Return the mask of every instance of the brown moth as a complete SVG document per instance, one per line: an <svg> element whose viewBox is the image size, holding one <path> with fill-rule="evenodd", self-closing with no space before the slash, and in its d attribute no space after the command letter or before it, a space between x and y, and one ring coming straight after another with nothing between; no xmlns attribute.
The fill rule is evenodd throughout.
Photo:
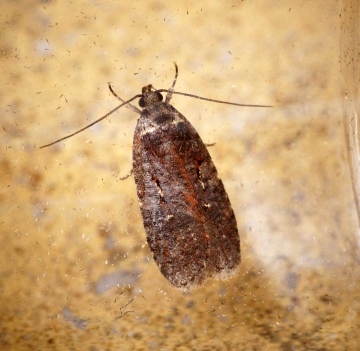
<svg viewBox="0 0 360 351"><path fill-rule="evenodd" d="M148 86L143 88L141 104L143 109L135 131L133 147L133 169L139 202L148 243L160 271L174 286L183 291L187 291L200 284L209 276L228 277L233 274L240 261L240 242L234 213L224 187L205 145L196 131L186 118L168 103L172 92L168 93L167 101L162 102L162 95Z"/></svg>
<svg viewBox="0 0 360 351"><path fill-rule="evenodd" d="M133 170L141 212L146 233L147 240L155 261L164 277L175 287L186 293L194 287L202 284L207 277L226 278L233 276L240 262L240 241L235 216L225 189L205 145L196 131L186 118L169 103L173 94L179 94L204 100L240 106L269 107L262 105L248 105L225 102L172 91L178 76L178 68L175 63L176 75L170 90L156 90L150 85L144 87L141 94L135 96L128 101L124 101L116 95L109 84L110 91L123 103L99 119L78 131L42 147L46 147L75 135L107 117L121 107L125 106L140 114L134 134L133 151ZM141 111L129 103L136 98L140 98L139 103ZM161 92L168 92L164 103Z"/></svg>

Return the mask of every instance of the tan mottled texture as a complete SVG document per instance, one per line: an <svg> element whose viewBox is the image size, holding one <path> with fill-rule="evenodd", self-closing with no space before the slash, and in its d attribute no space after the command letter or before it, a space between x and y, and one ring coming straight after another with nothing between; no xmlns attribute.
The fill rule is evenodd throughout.
<svg viewBox="0 0 360 351"><path fill-rule="evenodd" d="M12 350L237 350L359 350L359 271L355 235L356 221L345 149L339 94L339 1L141 1L4 1L1 7L0 26L1 84L1 182L0 349ZM206 143L217 142L209 150L232 203L240 231L242 246L242 261L238 275L226 282L211 280L190 295L182 295L163 278L152 259L145 238L133 178L117 182L115 177L126 175L131 169L132 139L138 115L127 109L121 109L108 120L71 139L44 150L37 147L76 130L115 107L118 102L107 89L110 80L117 94L126 99L141 92L143 85L152 84L157 88L169 88L173 78L173 60L179 65L178 91L237 102L276 105L274 109L239 108L174 96L171 102L193 125Z"/></svg>

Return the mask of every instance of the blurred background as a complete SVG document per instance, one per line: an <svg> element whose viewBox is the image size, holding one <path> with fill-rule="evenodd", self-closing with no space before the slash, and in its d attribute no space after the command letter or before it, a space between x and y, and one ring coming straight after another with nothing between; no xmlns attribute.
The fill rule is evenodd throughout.
<svg viewBox="0 0 360 351"><path fill-rule="evenodd" d="M110 0L65 2L57 1L2 1L0 45L1 71L1 219L0 345L2 349L111 350L359 350L359 246L358 223L348 162L342 112L342 96L340 88L340 30L344 25L340 1L188 1L176 2L156 0L123 2ZM211 98L242 103L275 105L272 109L234 107L174 95L171 103L193 124L205 143L217 143L209 149L232 203L241 237L242 262L238 274L228 281L210 280L187 296L172 288L158 270L147 245L133 177L121 182L116 177L125 175L132 169L132 139L138 115L125 108L88 130L70 139L45 149L39 147L79 129L119 105L106 86L109 81L119 96L126 99L140 93L143 86L151 84L157 89L170 87L174 77L174 60L179 65L179 76L175 90Z"/></svg>

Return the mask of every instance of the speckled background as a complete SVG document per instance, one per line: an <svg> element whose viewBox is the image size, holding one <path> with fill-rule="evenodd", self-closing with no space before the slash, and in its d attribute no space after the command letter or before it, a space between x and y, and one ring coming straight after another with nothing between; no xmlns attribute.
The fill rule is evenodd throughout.
<svg viewBox="0 0 360 351"><path fill-rule="evenodd" d="M356 220L346 155L339 88L339 48L340 22L338 1L181 1L3 1L0 16L1 100L1 216L0 349L5 350L284 350L359 350L359 275ZM176 90L236 102L276 105L273 109L239 108L176 96L171 103L189 119L206 143L217 142L210 151L233 205L242 240L242 263L238 275L227 282L210 280L191 294L184 295L169 286L154 263L145 239L133 178L117 182L117 176L127 175L131 168L132 137L138 116L128 109L121 109L108 119L71 139L46 149L38 147L76 130L104 114L118 104L106 87L109 80L120 97L127 98L139 93L143 85L152 84L157 88L170 88L174 75L173 60L180 69Z"/></svg>

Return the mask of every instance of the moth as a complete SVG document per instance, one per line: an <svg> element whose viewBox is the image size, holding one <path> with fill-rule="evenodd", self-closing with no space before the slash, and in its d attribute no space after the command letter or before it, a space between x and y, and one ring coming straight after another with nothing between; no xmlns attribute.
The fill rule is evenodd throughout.
<svg viewBox="0 0 360 351"><path fill-rule="evenodd" d="M109 85L111 92L123 103L99 119L76 132L42 147L46 147L68 138L88 128L111 114L121 107L125 106L140 114L134 134L133 149L133 172L147 240L154 259L164 277L175 287L184 292L188 292L203 283L205 279L212 277L225 279L234 275L240 262L240 240L235 217L230 201L206 146L190 122L169 103L173 94L179 94L204 100L240 106L269 107L264 105L247 105L220 101L173 91L178 75L178 68L175 63L175 78L169 90L164 89L156 90L150 85L143 87L141 93L126 101L118 97ZM140 98L139 103L141 110L129 103L136 98ZM162 92L168 92L164 102Z"/></svg>

